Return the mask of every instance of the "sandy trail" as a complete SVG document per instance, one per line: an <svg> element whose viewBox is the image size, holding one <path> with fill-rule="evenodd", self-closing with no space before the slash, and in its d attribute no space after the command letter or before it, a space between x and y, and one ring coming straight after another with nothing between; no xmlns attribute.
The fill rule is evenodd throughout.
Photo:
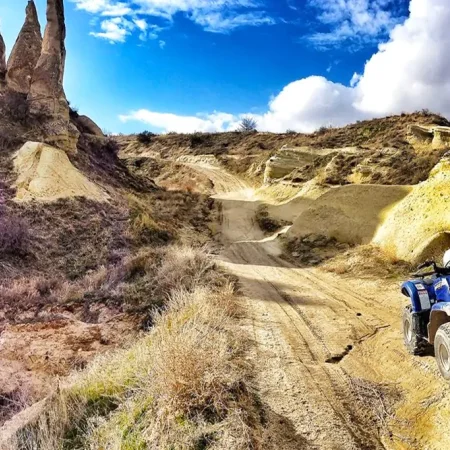
<svg viewBox="0 0 450 450"><path fill-rule="evenodd" d="M216 198L222 205L222 232L225 250L219 260L229 271L239 277L248 308L248 328L256 342L254 358L257 370L257 384L267 413L268 441L264 448L284 449L351 450L371 449L438 450L450 447L450 438L447 428L450 416L449 387L439 376L433 357L415 358L404 351L400 329L401 311L404 305L396 283L352 279L335 276L315 269L298 269L281 258L276 236L266 239L253 218L259 203L251 190L244 182L216 167L195 167L209 176L216 187Z"/></svg>

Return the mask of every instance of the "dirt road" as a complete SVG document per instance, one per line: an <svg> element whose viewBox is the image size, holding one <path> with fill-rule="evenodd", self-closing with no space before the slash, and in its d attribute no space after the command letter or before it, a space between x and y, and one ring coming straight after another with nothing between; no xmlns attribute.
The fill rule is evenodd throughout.
<svg viewBox="0 0 450 450"><path fill-rule="evenodd" d="M319 270L299 269L282 259L276 236L265 238L253 219L259 202L253 197L253 191L240 180L216 167L197 165L196 169L208 175L216 187L216 199L222 203L222 236L226 249L221 257L222 264L240 279L248 311L247 327L254 337L254 360L257 371L257 382L262 402L267 412L267 448L279 449L356 450L364 449L441 450L450 448L450 435L448 427L450 417L449 386L440 378L433 357L412 357L404 351L400 329L401 311L405 303L399 294L397 283L334 276Z"/></svg>

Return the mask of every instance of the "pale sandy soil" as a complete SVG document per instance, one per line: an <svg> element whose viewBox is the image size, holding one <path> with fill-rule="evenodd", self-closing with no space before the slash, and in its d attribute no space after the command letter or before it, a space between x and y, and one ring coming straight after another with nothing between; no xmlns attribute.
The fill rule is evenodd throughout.
<svg viewBox="0 0 450 450"><path fill-rule="evenodd" d="M253 357L256 368L256 381L266 414L267 432L265 448L281 449L350 450L372 449L407 450L440 450L450 448L450 435L448 428L450 416L450 387L440 378L433 356L413 357L405 352L401 334L401 311L407 300L399 293L398 283L336 276L316 269L297 268L282 259L276 236L267 239L255 224L254 215L259 202L245 183L219 168L204 164L195 165L191 163L191 167L206 174L212 179L217 193L215 197L222 205L222 238L226 248L219 260L229 271L239 277L246 304L247 318L242 322L254 338Z"/></svg>

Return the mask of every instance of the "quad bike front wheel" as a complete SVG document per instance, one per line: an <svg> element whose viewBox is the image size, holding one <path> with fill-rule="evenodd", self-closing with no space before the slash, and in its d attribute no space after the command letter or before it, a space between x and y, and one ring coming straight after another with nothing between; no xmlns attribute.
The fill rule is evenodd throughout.
<svg viewBox="0 0 450 450"><path fill-rule="evenodd" d="M438 367L443 377L448 381L450 381L450 323L447 323L440 326L436 334L434 343L436 362L437 360Z"/></svg>
<svg viewBox="0 0 450 450"><path fill-rule="evenodd" d="M428 341L421 335L422 324L421 323L421 318L413 313L411 305L404 308L403 319L403 330L404 342L408 352L414 355L422 355L428 352L429 345Z"/></svg>

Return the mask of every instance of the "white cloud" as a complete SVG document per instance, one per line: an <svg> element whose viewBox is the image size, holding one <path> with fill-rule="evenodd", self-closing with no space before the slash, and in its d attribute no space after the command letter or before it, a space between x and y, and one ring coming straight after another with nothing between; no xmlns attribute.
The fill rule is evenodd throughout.
<svg viewBox="0 0 450 450"><path fill-rule="evenodd" d="M290 129L307 132L312 131L323 125L342 125L361 119L427 108L450 116L450 59L446 56L450 43L450 2L446 0L411 0L409 18L402 24L395 27L391 32L389 42L380 45L378 50L367 62L362 74L353 76L351 85L347 86L330 81L323 77L313 76L290 83L276 96L270 101L268 111L260 115L250 115L257 119L259 129L280 132ZM208 116L185 117L142 110L122 117L123 120L137 120L167 131L171 130L189 132L196 131L221 131L233 129L244 114L235 115L220 113L215 113Z"/></svg>
<svg viewBox="0 0 450 450"><path fill-rule="evenodd" d="M122 122L134 121L138 121L164 131L172 131L182 133L187 133L196 131L201 132L225 131L236 128L236 119L233 115L224 113L217 112L207 115L187 116L183 116L167 113L159 113L143 109L119 117Z"/></svg>
<svg viewBox="0 0 450 450"><path fill-rule="evenodd" d="M445 114L450 115L450 61L447 55L450 47L450 2L446 0L412 0L410 4L410 16L404 24L395 28L392 32L390 41L380 46L378 52L367 62L363 75L356 88L358 92L358 100L355 105L359 110L371 112L378 115L393 112L408 111L425 107Z"/></svg>
<svg viewBox="0 0 450 450"><path fill-rule="evenodd" d="M277 132L283 132L287 129L294 129L306 132L312 132L322 125L340 126L356 120L361 116L352 105L356 97L353 89L340 84L329 81L323 77L313 76L289 84L269 103L269 111L258 118L259 129Z"/></svg>
<svg viewBox="0 0 450 450"><path fill-rule="evenodd" d="M111 0L70 0L76 3L77 9L85 10L90 13L99 13L106 16L123 16L131 13L132 11L128 4L124 2L119 2Z"/></svg>
<svg viewBox="0 0 450 450"><path fill-rule="evenodd" d="M103 32L91 32L90 34L96 37L108 40L112 43L121 42L125 42L127 36L130 35L135 26L133 23L122 17L118 17L116 18L108 19L101 22L100 26Z"/></svg>
<svg viewBox="0 0 450 450"><path fill-rule="evenodd" d="M313 45L320 49L326 49L330 47L340 46L344 43L348 46L355 48L363 44L370 42L375 42L381 37L386 36L399 21L398 12L396 6L398 0L309 0L309 4L320 11L318 18L319 22L330 28L330 31L314 33L307 38Z"/></svg>
<svg viewBox="0 0 450 450"><path fill-rule="evenodd" d="M195 12L192 16L195 22L203 27L206 31L218 33L227 33L239 27L248 26L275 25L275 20L267 15L263 12L254 12L243 14L236 14L238 15L231 14L225 15L221 12L217 12L207 13L207 14Z"/></svg>
<svg viewBox="0 0 450 450"><path fill-rule="evenodd" d="M148 23L143 19L134 19L134 22L137 27L142 31L145 32L148 28Z"/></svg>
<svg viewBox="0 0 450 450"><path fill-rule="evenodd" d="M149 23L141 17L162 18L167 21L172 22L174 14L183 13L188 18L202 27L206 31L218 33L227 33L239 27L252 26L273 25L276 21L263 11L259 0L128 0L124 1L110 0L71 0L78 9L102 16L121 17L134 22L137 28L141 30L141 39L147 36L146 30L142 30L139 24ZM102 27L103 33L94 32L90 34L97 37L106 38L105 34L118 36L119 31L105 31ZM156 39L164 28L156 25L153 34L149 37ZM128 33L124 34L122 26L122 39L108 39L113 42L124 42ZM101 22L106 27L112 27L111 23L118 24L109 20Z"/></svg>
<svg viewBox="0 0 450 450"><path fill-rule="evenodd" d="M160 40L159 42L159 46L162 50L163 49L166 47L166 42L164 40Z"/></svg>

